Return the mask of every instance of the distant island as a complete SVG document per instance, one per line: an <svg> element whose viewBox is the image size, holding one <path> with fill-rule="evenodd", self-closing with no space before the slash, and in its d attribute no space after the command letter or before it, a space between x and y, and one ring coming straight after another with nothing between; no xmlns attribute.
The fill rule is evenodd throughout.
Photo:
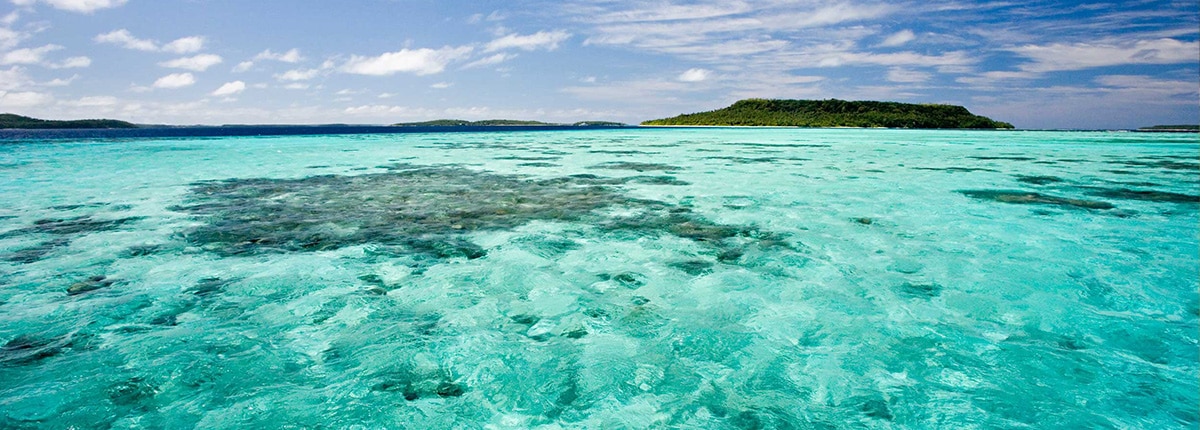
<svg viewBox="0 0 1200 430"><path fill-rule="evenodd" d="M46 120L33 118L9 113L0 114L0 129L83 129L138 128L135 124L123 121L107 119L93 119L62 121L56 120Z"/></svg>
<svg viewBox="0 0 1200 430"><path fill-rule="evenodd" d="M487 127L500 126L570 126L593 127L610 127L625 126L626 124L617 122L599 121L582 121L569 124L557 123L549 123L537 121L497 119L488 120L472 121L453 119L441 119L429 121L397 123L392 126L405 127L440 127L463 126Z"/></svg>
<svg viewBox="0 0 1200 430"><path fill-rule="evenodd" d="M915 104L873 101L808 100L747 99L736 102L727 108L642 122L647 126L763 126L808 127L918 128L931 129L1012 129L1013 125L970 113L967 109L961 106L938 104Z"/></svg>
<svg viewBox="0 0 1200 430"><path fill-rule="evenodd" d="M1192 132L1190 133L1200 132L1200 125L1154 125L1156 126L1142 127L1135 131L1150 132Z"/></svg>

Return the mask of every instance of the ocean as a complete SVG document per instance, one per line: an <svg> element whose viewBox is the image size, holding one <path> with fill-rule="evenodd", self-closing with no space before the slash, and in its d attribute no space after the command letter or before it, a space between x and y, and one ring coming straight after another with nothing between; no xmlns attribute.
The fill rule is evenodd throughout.
<svg viewBox="0 0 1200 430"><path fill-rule="evenodd" d="M522 129L321 135L303 127L294 133L156 134L21 132L0 137L0 428L37 428L1197 428L1200 418L1200 141L1196 134L1018 131L682 128Z"/></svg>

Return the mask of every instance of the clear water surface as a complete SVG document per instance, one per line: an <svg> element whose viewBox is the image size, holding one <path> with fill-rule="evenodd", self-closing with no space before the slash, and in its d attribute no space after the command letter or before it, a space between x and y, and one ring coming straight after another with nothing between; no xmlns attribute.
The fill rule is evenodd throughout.
<svg viewBox="0 0 1200 430"><path fill-rule="evenodd" d="M1200 145L1195 134L769 129L615 129L609 130L247 137L9 140L0 149L0 428L1195 428L1200 420L1198 370Z"/></svg>

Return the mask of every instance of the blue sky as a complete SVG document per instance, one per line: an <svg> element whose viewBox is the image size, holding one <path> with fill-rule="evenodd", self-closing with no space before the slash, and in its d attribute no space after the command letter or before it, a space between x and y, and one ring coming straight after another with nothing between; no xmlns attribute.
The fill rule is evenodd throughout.
<svg viewBox="0 0 1200 430"><path fill-rule="evenodd" d="M741 98L827 98L961 104L978 113L1028 128L1119 128L1200 121L1200 4L1195 0L1130 0L1107 3L1071 1L984 1L758 0L570 0L444 1L422 0L0 0L0 111L57 119L108 117L143 123L198 124L253 123L385 123L443 118L481 119L502 118L552 121L611 120L630 122L723 107Z"/></svg>

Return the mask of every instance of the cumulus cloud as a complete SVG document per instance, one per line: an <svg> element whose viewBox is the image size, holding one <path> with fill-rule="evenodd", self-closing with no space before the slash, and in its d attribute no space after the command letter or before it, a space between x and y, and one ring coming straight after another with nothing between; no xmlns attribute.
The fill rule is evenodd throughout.
<svg viewBox="0 0 1200 430"><path fill-rule="evenodd" d="M43 3L58 9L81 13L91 13L97 10L118 7L127 3L127 0L11 0L15 5L22 6L31 6L36 3Z"/></svg>
<svg viewBox="0 0 1200 430"><path fill-rule="evenodd" d="M24 68L14 66L6 70L0 68L0 91L8 91L25 88L33 84L33 81L26 72Z"/></svg>
<svg viewBox="0 0 1200 430"><path fill-rule="evenodd" d="M1121 43L1083 43L1069 44L1057 43L1045 45L1027 45L1008 49L1017 54L1032 61L1017 67L1024 71L1037 73L1080 70L1092 68L1121 65L1194 63L1200 50L1200 42L1188 42L1167 38L1162 39L1144 40Z"/></svg>
<svg viewBox="0 0 1200 430"><path fill-rule="evenodd" d="M90 66L92 61L89 57L83 56L78 56L76 57L71 57L66 59L60 63L49 65L53 68L63 69L74 68L85 68Z"/></svg>
<svg viewBox="0 0 1200 430"><path fill-rule="evenodd" d="M430 88L437 89L445 89L449 88L454 85L452 83L444 82L439 82L431 85L430 84Z"/></svg>
<svg viewBox="0 0 1200 430"><path fill-rule="evenodd" d="M893 34L886 38L879 46L886 47L893 47L900 46L912 41L916 38L915 34L910 30L906 29Z"/></svg>
<svg viewBox="0 0 1200 430"><path fill-rule="evenodd" d="M128 49L144 51L157 51L158 47L157 43L151 40L139 39L132 35L132 33L125 29L122 29L95 36L93 40L99 43L104 43L118 45Z"/></svg>
<svg viewBox="0 0 1200 430"><path fill-rule="evenodd" d="M76 74L71 77L65 79L61 78L57 78L43 83L40 85L47 87L61 87L68 86L80 77L80 75Z"/></svg>
<svg viewBox="0 0 1200 430"><path fill-rule="evenodd" d="M25 33L16 31L6 27L0 27L0 49L10 49L20 44L24 40L30 36ZM13 17L13 14L8 15Z"/></svg>
<svg viewBox="0 0 1200 430"><path fill-rule="evenodd" d="M203 49L205 38L198 36L191 36L178 39L161 46L157 41L137 38L125 28L95 36L93 40L99 43L112 44L128 49L151 52L167 52L179 54L193 53Z"/></svg>
<svg viewBox="0 0 1200 430"><path fill-rule="evenodd" d="M276 61L293 64L298 63L304 60L298 49L294 48L284 53L277 53L270 50L265 50L256 55L253 59L239 63L232 71L235 73L239 73L247 71L253 68L256 62L265 60Z"/></svg>
<svg viewBox="0 0 1200 430"><path fill-rule="evenodd" d="M388 76L397 73L410 73L418 75L430 75L442 72L449 63L465 57L471 53L472 47L446 47L436 50L427 48L415 49L404 49L394 52L386 53L373 57L352 56L340 69L344 72L354 74L377 76Z"/></svg>
<svg viewBox="0 0 1200 430"><path fill-rule="evenodd" d="M47 104L53 101L53 97L49 94L30 91L0 91L0 108L25 108Z"/></svg>
<svg viewBox="0 0 1200 430"><path fill-rule="evenodd" d="M160 66L171 68L175 68L195 71L200 72L204 71L213 66L223 62L222 57L212 54L201 54L190 57L185 57L159 63Z"/></svg>
<svg viewBox="0 0 1200 430"><path fill-rule="evenodd" d="M294 69L275 76L279 81L303 81L310 80L318 76L322 70L318 69Z"/></svg>
<svg viewBox="0 0 1200 430"><path fill-rule="evenodd" d="M211 93L214 96L229 96L238 94L242 92L246 89L246 84L242 81L232 81L224 84L216 90Z"/></svg>
<svg viewBox="0 0 1200 430"><path fill-rule="evenodd" d="M26 65L33 64L39 64L43 63L45 54L54 51L62 49L62 46L50 44L35 48L26 48L14 50L4 54L0 59L0 65L5 65L22 64Z"/></svg>
<svg viewBox="0 0 1200 430"><path fill-rule="evenodd" d="M550 50L554 50L558 48L559 44L571 37L571 34L560 30L554 31L540 31L536 33L528 35L511 34L501 37L490 42L484 47L484 52L493 52L508 49L519 49L529 51L540 49Z"/></svg>
<svg viewBox="0 0 1200 430"><path fill-rule="evenodd" d="M499 64L517 57L517 54L503 53L500 53L478 59L463 66L463 69L467 69L492 65Z"/></svg>
<svg viewBox="0 0 1200 430"><path fill-rule="evenodd" d="M181 88L193 85L196 81L194 77L191 73L176 73L164 76L155 81L152 85L153 88L166 89L174 89Z"/></svg>
<svg viewBox="0 0 1200 430"><path fill-rule="evenodd" d="M294 48L284 53L275 53L268 49L258 54L254 57L253 61L269 60L278 61L286 63L298 63L304 59L301 55L299 49Z"/></svg>
<svg viewBox="0 0 1200 430"><path fill-rule="evenodd" d="M191 36L180 38L168 43L162 47L162 51L180 54L184 54L196 52L202 50L205 42L205 38L198 36Z"/></svg>
<svg viewBox="0 0 1200 430"><path fill-rule="evenodd" d="M902 83L918 83L925 82L931 79L932 75L930 73L917 71L903 68L896 67L890 69L887 74L887 80L891 82Z"/></svg>
<svg viewBox="0 0 1200 430"><path fill-rule="evenodd" d="M676 79L682 82L700 82L709 78L711 71L699 68L694 68L686 71L679 75Z"/></svg>

